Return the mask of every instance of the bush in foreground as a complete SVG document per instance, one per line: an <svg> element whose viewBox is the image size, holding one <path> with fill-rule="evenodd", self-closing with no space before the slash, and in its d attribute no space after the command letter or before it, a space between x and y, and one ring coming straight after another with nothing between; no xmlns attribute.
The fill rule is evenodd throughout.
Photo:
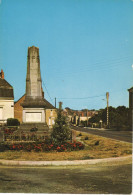
<svg viewBox="0 0 133 195"><path fill-rule="evenodd" d="M7 121L7 126L19 126L20 124L19 120L14 118L8 118Z"/></svg>

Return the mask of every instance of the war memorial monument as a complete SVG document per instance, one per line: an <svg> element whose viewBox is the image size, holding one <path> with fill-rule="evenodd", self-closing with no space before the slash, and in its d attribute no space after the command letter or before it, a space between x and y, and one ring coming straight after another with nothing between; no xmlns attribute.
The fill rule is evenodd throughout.
<svg viewBox="0 0 133 195"><path fill-rule="evenodd" d="M36 128L38 130L37 133L43 133L48 134L49 129L46 123L46 104L44 100L44 93L42 87L42 82L40 68L39 48L34 46L28 48L27 65L26 87L26 93L24 102L21 104L23 108L23 121L20 127L20 130L26 132L30 131L32 128Z"/></svg>

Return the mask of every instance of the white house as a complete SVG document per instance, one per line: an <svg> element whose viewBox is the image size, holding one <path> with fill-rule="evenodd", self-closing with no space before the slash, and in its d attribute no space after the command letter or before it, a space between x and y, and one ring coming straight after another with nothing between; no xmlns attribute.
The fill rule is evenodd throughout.
<svg viewBox="0 0 133 195"><path fill-rule="evenodd" d="M5 123L6 123L7 119L10 118L14 118L14 97L13 88L4 78L4 74L3 70L1 70L0 75L0 124Z"/></svg>

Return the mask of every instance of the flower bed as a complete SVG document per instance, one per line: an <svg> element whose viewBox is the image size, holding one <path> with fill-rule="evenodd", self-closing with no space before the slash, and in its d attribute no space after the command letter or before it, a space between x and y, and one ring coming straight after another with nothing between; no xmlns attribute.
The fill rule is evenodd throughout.
<svg viewBox="0 0 133 195"><path fill-rule="evenodd" d="M40 152L53 151L61 152L66 151L71 151L82 150L84 149L84 145L80 142L76 142L72 143L70 142L66 142L63 144L59 144L51 143L53 144L48 144L44 142L36 142L32 143L22 143L14 144L16 143L12 144L8 145L9 144L4 144L0 146L0 151L10 150L17 151L26 151L30 152L33 151L37 152L42 151Z"/></svg>
<svg viewBox="0 0 133 195"><path fill-rule="evenodd" d="M13 133L16 129L17 128L5 128L4 131L4 135L12 135Z"/></svg>

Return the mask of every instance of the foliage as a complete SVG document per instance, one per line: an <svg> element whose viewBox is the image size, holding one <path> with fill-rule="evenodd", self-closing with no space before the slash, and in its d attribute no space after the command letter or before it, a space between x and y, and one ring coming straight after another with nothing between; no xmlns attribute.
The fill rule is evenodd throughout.
<svg viewBox="0 0 133 195"><path fill-rule="evenodd" d="M81 119L81 123L85 128L87 125L87 121L82 121Z"/></svg>
<svg viewBox="0 0 133 195"><path fill-rule="evenodd" d="M85 138L85 140L88 140L89 139L87 135Z"/></svg>
<svg viewBox="0 0 133 195"><path fill-rule="evenodd" d="M71 131L70 130L65 116L63 116L62 111L63 110L59 109L57 111L57 117L55 121L55 123L53 127L53 130L51 134L51 137L54 143L62 144L63 143L70 139L71 135Z"/></svg>
<svg viewBox="0 0 133 195"><path fill-rule="evenodd" d="M17 129L13 128L4 128L4 135L12 135L15 130Z"/></svg>
<svg viewBox="0 0 133 195"><path fill-rule="evenodd" d="M99 141L98 139L95 143L95 145L99 145Z"/></svg>
<svg viewBox="0 0 133 195"><path fill-rule="evenodd" d="M129 124L129 108L127 108L124 106L120 106L116 108L110 106L109 109L109 126L112 128L114 128L118 130L123 128L125 128L123 127L128 128ZM89 120L90 123L96 123L98 124L101 119L103 122L104 127L106 125L107 117L107 108L106 108L104 109L99 110L99 113L91 118Z"/></svg>
<svg viewBox="0 0 133 195"><path fill-rule="evenodd" d="M39 148L35 148L40 151L39 152L35 152L35 150L31 150L31 154L29 151L29 156L26 151L22 150L18 150L18 152L14 147L14 150L10 150L5 147L8 147L12 145L17 145L15 144L7 145L6 142L0 143L0 151L4 151L0 153L0 159L15 160L13 159L22 160L42 160L79 160L91 158L99 159L100 158L105 158L128 155L132 153L132 144L127 142L122 142L111 139L106 138L99 136L94 135L86 133L82 133L82 135L81 140L84 142L85 148L84 150L80 149L80 150L77 149L73 151L69 151L67 148L67 151L57 152L51 149L48 151L41 152ZM46 139L45 142L46 145L51 147L52 142L48 139L46 144ZM131 132L126 132L125 136L126 135L131 135ZM19 142L19 144L29 144L24 142L23 142ZM34 144L41 144L41 142L34 142ZM87 135L89 138L88 140L84 140ZM95 144L98 140L99 141L99 145L95 145ZM59 147L63 148L61 147L61 143ZM79 132L77 132L78 136ZM60 150L60 148L57 149Z"/></svg>
<svg viewBox="0 0 133 195"><path fill-rule="evenodd" d="M34 132L38 131L38 128L34 127L35 128L31 128L30 131L30 132Z"/></svg>
<svg viewBox="0 0 133 195"><path fill-rule="evenodd" d="M10 150L10 149L9 145L4 143L5 142L1 142L0 145L0 152L4 152L5 151Z"/></svg>
<svg viewBox="0 0 133 195"><path fill-rule="evenodd" d="M39 151L43 152L54 151L58 152L69 151L81 150L84 149L84 145L80 142L73 142L75 143L68 142L59 145L54 143L49 143L49 144L46 142L36 142L28 143L22 142L24 143L9 144L11 145L2 143L0 145L0 151L2 152L7 150L20 151L20 150L23 151L31 152L32 151L39 152Z"/></svg>
<svg viewBox="0 0 133 195"><path fill-rule="evenodd" d="M14 118L8 118L7 121L7 126L19 126L20 124L19 120Z"/></svg>

